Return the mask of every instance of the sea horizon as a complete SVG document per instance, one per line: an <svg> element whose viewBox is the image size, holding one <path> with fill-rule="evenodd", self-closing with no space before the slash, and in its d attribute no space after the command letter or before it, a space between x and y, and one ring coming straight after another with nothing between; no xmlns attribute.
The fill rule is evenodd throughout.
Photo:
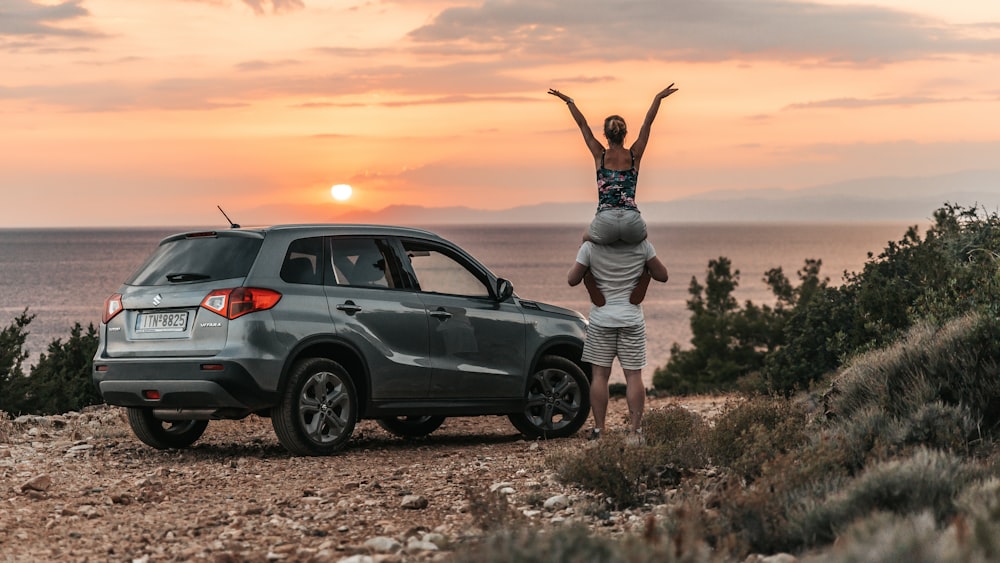
<svg viewBox="0 0 1000 563"><path fill-rule="evenodd" d="M764 271L780 266L791 281L797 283L796 272L808 257L823 260L821 274L829 277L833 285L841 284L843 271L860 271L870 252L877 255L890 240L900 240L910 224L896 222L852 223L765 223L746 224L701 222L685 224L650 223L648 235L671 274L669 283L653 285L643 306L647 320L650 362L643 376L649 382L654 369L667 362L671 345L676 342L686 348L690 338L689 317L686 305L691 277L703 280L709 259L726 256L741 273L740 285L733 294L741 304L748 299L758 304L773 304L773 297L762 280ZM32 363L56 337L65 342L74 323L98 326L103 303L146 258L165 235L194 230L228 230L228 226L207 227L41 227L0 229L0 327L7 327L25 308L37 318L29 325L28 346ZM569 224L545 225L464 225L415 225L433 231L463 247L499 276L511 280L519 296L588 313L590 307L584 290L567 286L565 275L575 257L584 225ZM616 364L614 375L621 375Z"/></svg>

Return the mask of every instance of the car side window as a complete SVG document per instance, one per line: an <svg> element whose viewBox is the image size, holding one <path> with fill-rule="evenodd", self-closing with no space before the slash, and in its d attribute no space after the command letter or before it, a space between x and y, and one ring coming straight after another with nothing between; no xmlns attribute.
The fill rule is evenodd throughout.
<svg viewBox="0 0 1000 563"><path fill-rule="evenodd" d="M383 240L370 238L360 238L330 237L330 255L333 279L330 284L392 288L400 286L391 261L387 258L392 256L387 243Z"/></svg>
<svg viewBox="0 0 1000 563"><path fill-rule="evenodd" d="M417 241L404 240L402 243L421 291L475 297L490 297L490 292L486 284L463 262L443 248Z"/></svg>
<svg viewBox="0 0 1000 563"><path fill-rule="evenodd" d="M289 283L317 285L322 284L323 244L323 237L312 237L292 241L287 250L281 267L280 274L281 279Z"/></svg>

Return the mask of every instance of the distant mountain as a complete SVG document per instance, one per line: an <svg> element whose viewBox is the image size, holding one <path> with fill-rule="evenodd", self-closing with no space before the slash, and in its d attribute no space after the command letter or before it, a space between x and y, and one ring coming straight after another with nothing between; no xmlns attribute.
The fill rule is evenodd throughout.
<svg viewBox="0 0 1000 563"><path fill-rule="evenodd" d="M1000 170L974 170L929 177L877 177L853 180L794 190L777 189L716 191L670 201L640 201L640 207L647 222L718 222L863 221L925 221L946 202L969 206L977 205L994 212L1000 205ZM419 225L508 223L585 223L593 216L595 206L593 202L544 203L501 210L485 210L459 206L431 208L408 205L393 205L377 211L352 210L333 213L310 207L266 207L250 211L268 223L309 221Z"/></svg>

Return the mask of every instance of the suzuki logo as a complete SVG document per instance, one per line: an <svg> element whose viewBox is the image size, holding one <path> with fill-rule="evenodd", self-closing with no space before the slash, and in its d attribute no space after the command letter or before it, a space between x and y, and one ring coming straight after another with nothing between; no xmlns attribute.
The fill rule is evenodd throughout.
<svg viewBox="0 0 1000 563"><path fill-rule="evenodd" d="M159 305L162 301L162 297L159 293L153 298L152 302L154 306L159 306Z"/></svg>

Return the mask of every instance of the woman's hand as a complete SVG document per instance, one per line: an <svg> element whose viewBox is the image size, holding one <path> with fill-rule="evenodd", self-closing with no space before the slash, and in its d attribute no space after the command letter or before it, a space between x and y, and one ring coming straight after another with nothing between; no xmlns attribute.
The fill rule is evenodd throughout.
<svg viewBox="0 0 1000 563"><path fill-rule="evenodd" d="M673 87L675 83L671 83L668 87L663 90L656 95L656 100L661 100L666 97L677 91L678 89Z"/></svg>
<svg viewBox="0 0 1000 563"><path fill-rule="evenodd" d="M548 93L559 98L564 102L569 103L573 101L570 97L554 89L549 89Z"/></svg>

